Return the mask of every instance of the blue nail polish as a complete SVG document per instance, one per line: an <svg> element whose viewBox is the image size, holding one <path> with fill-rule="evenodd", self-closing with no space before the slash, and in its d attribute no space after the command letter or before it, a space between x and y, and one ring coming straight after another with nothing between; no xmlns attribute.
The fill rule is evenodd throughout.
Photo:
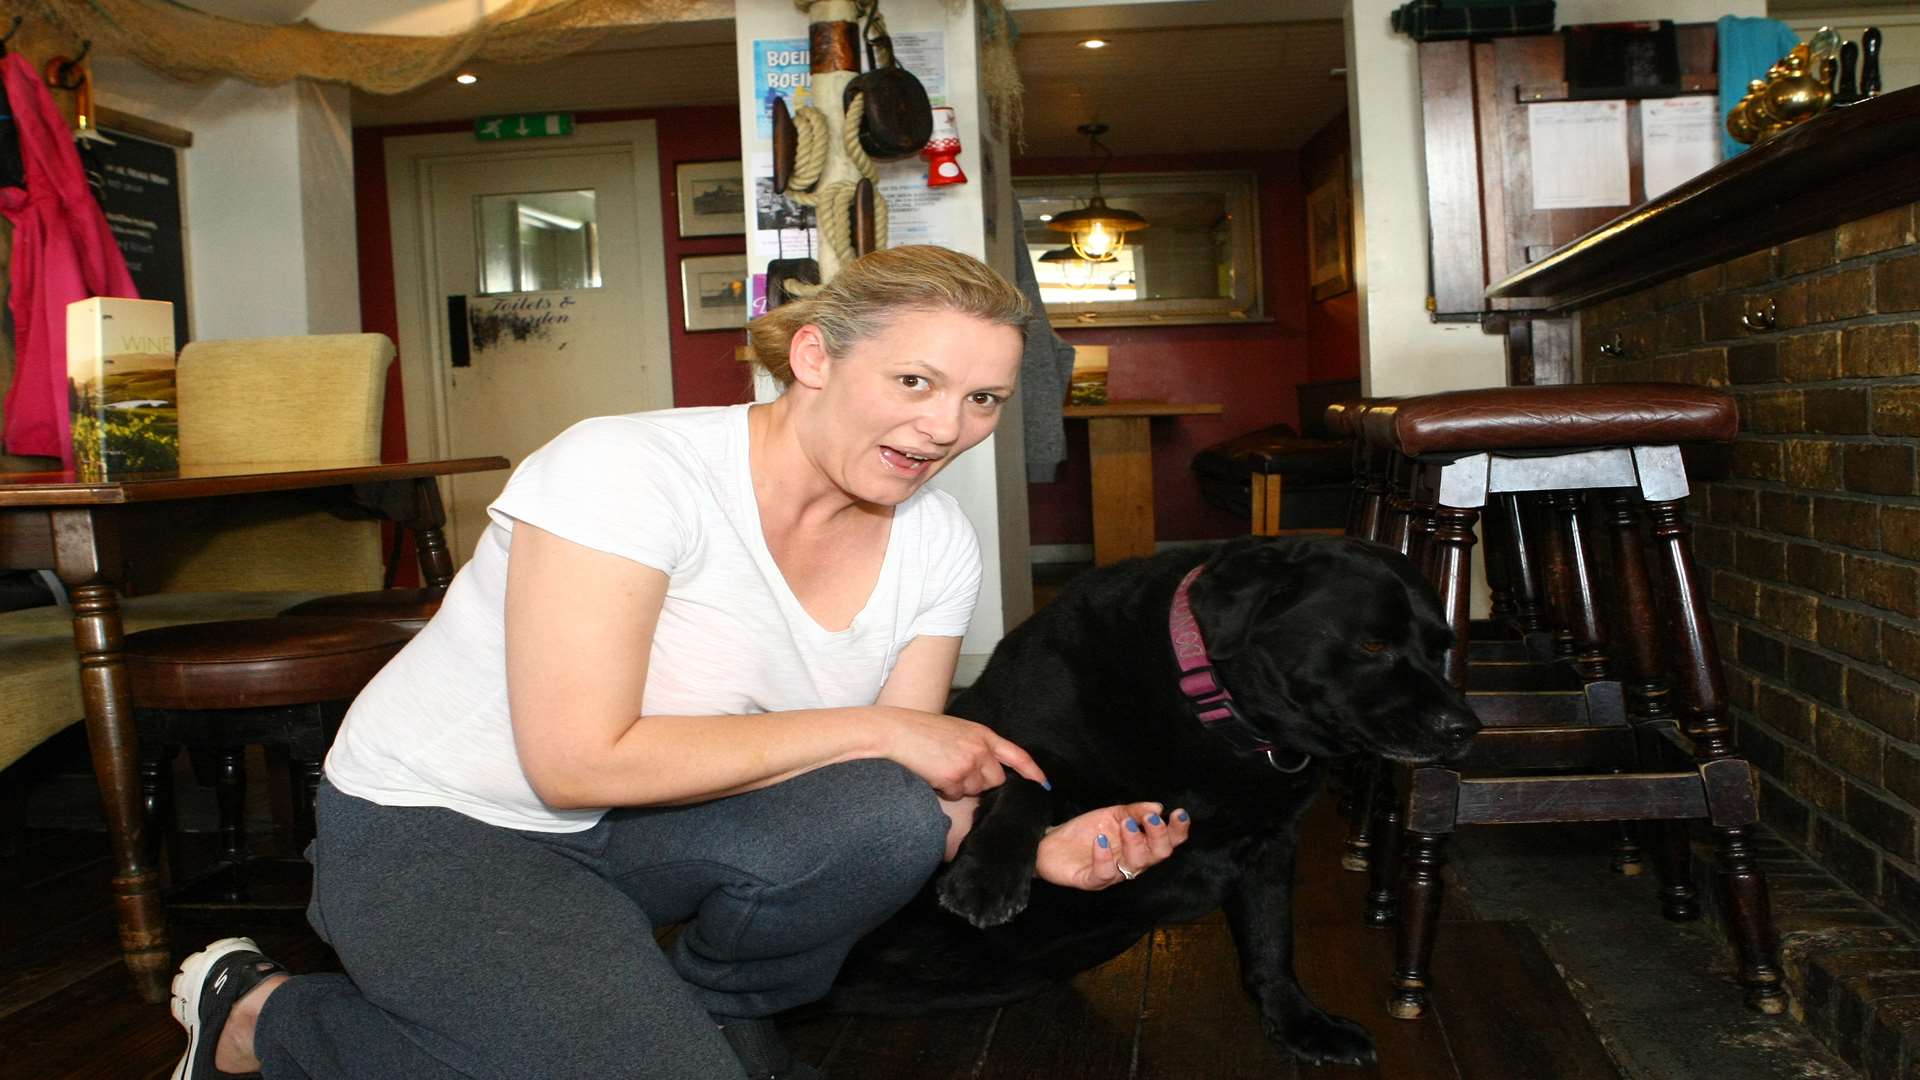
<svg viewBox="0 0 1920 1080"><path fill-rule="evenodd" d="M1141 831L1140 824L1135 820L1130 818L1126 820L1125 826L1128 831L1137 833Z"/></svg>
<svg viewBox="0 0 1920 1080"><path fill-rule="evenodd" d="M1097 837L1098 846L1103 849L1109 848L1110 846L1108 838L1105 834L1099 834Z"/></svg>
<svg viewBox="0 0 1920 1080"><path fill-rule="evenodd" d="M1183 810L1177 813L1177 820L1182 823L1187 823L1190 819L1188 813Z"/></svg>
<svg viewBox="0 0 1920 1080"><path fill-rule="evenodd" d="M1042 789L1050 792L1052 788L1050 781L1043 780L1041 783Z"/></svg>
<svg viewBox="0 0 1920 1080"><path fill-rule="evenodd" d="M1147 819L1148 825L1158 826L1162 825L1163 821L1158 814L1150 814Z"/></svg>

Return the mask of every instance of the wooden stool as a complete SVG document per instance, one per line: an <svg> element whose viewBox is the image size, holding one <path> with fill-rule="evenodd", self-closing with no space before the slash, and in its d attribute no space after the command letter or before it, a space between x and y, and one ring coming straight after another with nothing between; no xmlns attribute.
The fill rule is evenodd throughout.
<svg viewBox="0 0 1920 1080"><path fill-rule="evenodd" d="M382 622L415 634L437 611L445 592L444 588L427 587L410 589L395 588L326 596L289 607L280 614L292 617L328 617Z"/></svg>
<svg viewBox="0 0 1920 1080"><path fill-rule="evenodd" d="M1361 421L1367 440L1391 451L1434 492L1431 571L1456 638L1445 668L1454 684L1467 689L1472 530L1489 496L1548 491L1570 547L1563 604L1573 660L1586 679L1592 717L1572 724L1526 714L1487 715L1467 766L1402 768L1404 830L1377 830L1404 863L1399 876L1399 923L1391 1013L1416 1018L1426 1009L1447 836L1459 824L1706 820L1713 833L1719 878L1748 1005L1776 1014L1785 1006L1765 882L1750 836L1759 815L1751 767L1734 749L1718 652L1702 586L1693 567L1684 510L1688 487L1678 443L1731 441L1739 426L1731 398L1700 387L1660 384L1601 384L1464 391L1404 400L1391 409L1370 409ZM1626 613L1624 641L1636 699L1626 724L1595 724L1612 682L1605 630L1597 616L1599 580L1581 549L1572 492L1606 491L1605 509L1616 549L1613 586ZM1658 614L1633 511L1635 494L1644 505L1671 597ZM1656 623L1663 629L1679 701L1679 731L1658 688L1660 645L1653 636ZM1693 767L1685 771L1649 772L1644 763L1662 741L1685 749ZM1617 770L1573 775L1517 775L1520 771L1564 767Z"/></svg>
<svg viewBox="0 0 1920 1080"><path fill-rule="evenodd" d="M218 753L217 787L222 835L222 862L215 870L229 873L216 906L237 906L245 895L245 747L258 744L286 750L303 789L296 821L303 839L312 835L312 808L325 752L349 702L412 636L409 630L388 623L323 617L301 617L186 624L138 632L125 638L125 663L139 732L141 777L149 827L155 836L165 835L172 817L168 764L180 745Z"/></svg>

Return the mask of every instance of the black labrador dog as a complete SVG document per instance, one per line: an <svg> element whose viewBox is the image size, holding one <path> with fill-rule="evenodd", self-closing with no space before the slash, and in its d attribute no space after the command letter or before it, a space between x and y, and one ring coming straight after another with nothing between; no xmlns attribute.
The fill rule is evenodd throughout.
<svg viewBox="0 0 1920 1080"><path fill-rule="evenodd" d="M1303 1061L1365 1063L1375 1055L1365 1028L1316 1008L1301 988L1292 969L1291 889L1299 818L1320 787L1327 759L1360 752L1416 763L1458 756L1479 728L1466 700L1442 678L1442 661L1453 637L1431 588L1396 551L1352 539L1308 537L1235 540L1199 562L1192 552L1171 552L1086 573L1000 643L979 680L952 700L950 712L986 724L1030 751L1049 776L1052 791L1014 775L981 798L973 828L954 859L908 907L856 944L826 1004L834 1010L896 1015L1013 1002L1118 956L1159 923L1193 920L1224 906L1238 949L1242 979L1272 1040ZM1047 828L1091 809L1146 799L1191 812L1192 836L1170 858L1134 879L1094 893L1034 880L1036 846ZM1178 597L1191 612L1191 623L1174 611Z"/></svg>

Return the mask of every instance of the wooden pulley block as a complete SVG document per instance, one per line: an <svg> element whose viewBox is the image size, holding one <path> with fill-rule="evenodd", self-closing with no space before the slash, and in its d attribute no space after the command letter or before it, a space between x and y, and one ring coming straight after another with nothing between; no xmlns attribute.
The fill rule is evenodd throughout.
<svg viewBox="0 0 1920 1080"><path fill-rule="evenodd" d="M774 192L784 194L792 176L797 156L798 131L784 99L776 97L771 107L773 150L772 183Z"/></svg>
<svg viewBox="0 0 1920 1080"><path fill-rule="evenodd" d="M857 256L864 256L876 249L876 227L875 188L871 180L862 178L856 186L852 218L853 245Z"/></svg>
<svg viewBox="0 0 1920 1080"><path fill-rule="evenodd" d="M787 291L786 284L791 280L812 284L820 284L821 276L818 262L811 258L783 258L770 261L766 272L768 297L767 310L774 310L795 298Z"/></svg>
<svg viewBox="0 0 1920 1080"><path fill-rule="evenodd" d="M867 41L869 69L849 82L843 95L843 108L849 105L856 94L864 94L866 99L859 137L860 145L873 160L886 161L908 158L918 153L931 137L933 121L930 100L920 80L898 64L893 52L890 37L882 35ZM876 51L882 59L876 62Z"/></svg>

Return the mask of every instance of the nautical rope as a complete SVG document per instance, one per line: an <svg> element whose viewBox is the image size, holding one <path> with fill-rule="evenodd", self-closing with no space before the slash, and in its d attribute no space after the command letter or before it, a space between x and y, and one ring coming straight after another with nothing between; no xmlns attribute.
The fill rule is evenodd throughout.
<svg viewBox="0 0 1920 1080"><path fill-rule="evenodd" d="M824 170L830 146L826 116L817 108L810 105L800 107L792 114L798 136L793 173L788 183L787 195L794 203L814 207L823 242L832 250L838 262L843 265L856 259L851 226L858 182L842 180L813 191ZM865 93L856 93L848 104L843 122L841 148L858 173L874 184L875 246L888 247L889 207L878 189L878 173L858 139L865 108ZM789 279L785 288L790 295L805 296L817 292L820 287Z"/></svg>

